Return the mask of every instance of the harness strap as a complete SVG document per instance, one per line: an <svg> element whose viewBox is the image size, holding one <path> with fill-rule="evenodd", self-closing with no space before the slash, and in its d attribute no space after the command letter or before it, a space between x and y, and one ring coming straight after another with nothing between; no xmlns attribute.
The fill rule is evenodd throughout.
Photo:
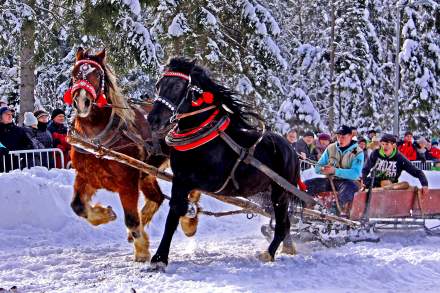
<svg viewBox="0 0 440 293"><path fill-rule="evenodd" d="M175 119L178 120L191 116L196 115L202 113L206 111L208 111L217 107L216 105L212 105L198 110L186 113L178 114L176 115Z"/></svg>
<svg viewBox="0 0 440 293"><path fill-rule="evenodd" d="M310 195L300 190L292 184L272 170L269 167L262 163L252 155L248 155L246 158L245 163L251 165L256 168L267 176L271 179L282 188L296 196L303 201L309 205L317 203ZM231 137L224 132L220 132L220 136L229 146L232 150L238 154L241 154L243 148L236 143Z"/></svg>

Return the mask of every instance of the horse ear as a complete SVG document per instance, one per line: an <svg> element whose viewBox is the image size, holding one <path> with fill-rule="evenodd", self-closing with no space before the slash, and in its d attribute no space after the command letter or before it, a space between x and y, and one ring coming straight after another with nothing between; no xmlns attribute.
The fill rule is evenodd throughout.
<svg viewBox="0 0 440 293"><path fill-rule="evenodd" d="M78 61L84 59L84 57L85 53L83 48L81 47L79 47L76 53L76 61Z"/></svg>
<svg viewBox="0 0 440 293"><path fill-rule="evenodd" d="M96 54L96 56L98 63L103 64L104 64L104 63L106 59L106 50L104 47L104 49Z"/></svg>

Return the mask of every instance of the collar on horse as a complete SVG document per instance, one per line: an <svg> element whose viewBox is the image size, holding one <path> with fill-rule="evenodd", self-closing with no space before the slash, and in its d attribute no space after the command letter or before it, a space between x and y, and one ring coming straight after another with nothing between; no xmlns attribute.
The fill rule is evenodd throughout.
<svg viewBox="0 0 440 293"><path fill-rule="evenodd" d="M226 130L230 123L230 119L226 114L219 117L220 111L216 105L210 105L214 102L214 97L212 93L204 91L198 87L191 84L191 76L180 72L170 71L166 71L162 77L177 77L188 81L188 84L185 96L177 106L167 98L162 96L157 96L154 98L154 102L160 102L173 112L172 121L178 120L214 109L216 109L209 117L198 126L191 130L186 132L179 132L177 125L166 135L165 140L167 144L179 151L185 151L197 148L218 137L220 132ZM188 97L189 93L193 93L193 98L191 102L192 106L197 107L205 103L210 106L197 110L185 113L178 113L179 108ZM199 96L195 98L195 92Z"/></svg>
<svg viewBox="0 0 440 293"><path fill-rule="evenodd" d="M189 131L185 132L178 132L177 125L166 135L165 140L168 145L174 148L179 151L185 151L193 149L205 144L219 136L221 132L226 130L230 123L230 119L228 116L224 115L218 118L217 117L220 112L217 108L210 117L204 121L197 127Z"/></svg>

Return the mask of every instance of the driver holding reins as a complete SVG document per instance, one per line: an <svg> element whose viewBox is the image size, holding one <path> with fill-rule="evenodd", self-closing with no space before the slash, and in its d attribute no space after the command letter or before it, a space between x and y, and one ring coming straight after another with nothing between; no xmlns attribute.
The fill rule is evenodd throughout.
<svg viewBox="0 0 440 293"><path fill-rule="evenodd" d="M308 188L308 193L314 196L321 192L328 191L332 191L337 192L339 201L337 206L341 215L348 215L355 194L361 186L359 181L361 174L364 161L364 155L362 149L359 148L357 142L353 140L352 128L343 124L336 130L337 138L337 142L330 144L323 153L314 170L319 174L327 175L328 178L314 178L304 182Z"/></svg>

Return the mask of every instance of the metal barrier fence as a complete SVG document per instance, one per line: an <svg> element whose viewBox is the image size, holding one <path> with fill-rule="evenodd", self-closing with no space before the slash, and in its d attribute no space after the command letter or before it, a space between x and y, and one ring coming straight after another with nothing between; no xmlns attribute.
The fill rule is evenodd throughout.
<svg viewBox="0 0 440 293"><path fill-rule="evenodd" d="M412 164L418 168L424 171L431 171L435 165L436 164L440 164L440 161L434 161L428 160L430 161L411 161ZM301 160L300 163L301 172L302 171L311 168L315 167L314 166L306 162Z"/></svg>
<svg viewBox="0 0 440 293"><path fill-rule="evenodd" d="M0 173L8 172L12 170L18 169L29 168L36 166L43 166L49 168L64 168L64 157L63 153L60 149L56 148L48 148L46 149L39 149L23 150L9 151L8 155L0 156Z"/></svg>
<svg viewBox="0 0 440 293"><path fill-rule="evenodd" d="M411 161L412 164L418 168L422 170L428 171L432 170L436 163L440 163L440 161Z"/></svg>

